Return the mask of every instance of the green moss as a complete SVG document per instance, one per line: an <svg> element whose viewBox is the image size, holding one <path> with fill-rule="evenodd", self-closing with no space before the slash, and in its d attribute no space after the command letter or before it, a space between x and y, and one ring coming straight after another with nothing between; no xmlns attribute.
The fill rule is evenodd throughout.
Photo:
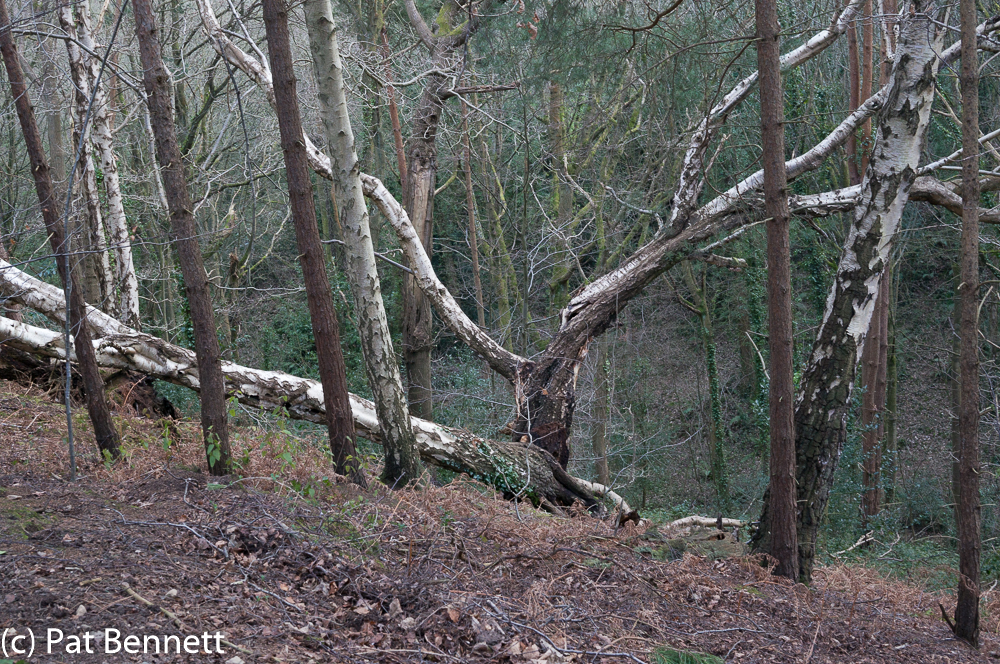
<svg viewBox="0 0 1000 664"><path fill-rule="evenodd" d="M653 661L657 664L723 664L723 660L716 656L703 653L676 650L666 647L662 647L655 650L653 654Z"/></svg>
<svg viewBox="0 0 1000 664"><path fill-rule="evenodd" d="M31 534L47 527L53 522L52 517L38 512L28 504L6 500L0 503L0 523L12 526L3 528L7 532L25 538ZM9 490L0 490L0 496L5 496Z"/></svg>

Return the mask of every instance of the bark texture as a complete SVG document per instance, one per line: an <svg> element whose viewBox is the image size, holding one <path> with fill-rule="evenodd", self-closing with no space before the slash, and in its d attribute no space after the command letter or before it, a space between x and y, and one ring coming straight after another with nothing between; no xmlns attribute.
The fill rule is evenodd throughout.
<svg viewBox="0 0 1000 664"><path fill-rule="evenodd" d="M351 477L356 483L365 484L364 476L358 463L346 379L346 371L340 343L339 328L326 269L324 251L320 240L312 188L305 150L301 140L302 128L297 96L288 26L288 10L284 0L264 0L263 7L268 46L291 209L295 227L299 259L303 274L324 395L331 450L337 472Z"/></svg>
<svg viewBox="0 0 1000 664"><path fill-rule="evenodd" d="M795 580L798 576L795 489L795 445L793 399L793 344L789 224L790 220L784 152L784 101L780 69L780 30L776 0L756 0L756 15L758 68L760 80L762 157L767 238L767 281L770 364L769 410L770 434L769 488L771 500L770 519L766 526L770 533L769 552L777 562L774 573Z"/></svg>
<svg viewBox="0 0 1000 664"><path fill-rule="evenodd" d="M99 196L93 152L90 139L93 126L92 111L90 123L84 128L91 100L92 86L84 61L71 8L67 4L59 9L59 20L62 28L71 37L65 41L67 47L73 91L73 143L80 148L76 170L86 209L72 234L71 244L79 255L72 260L79 263L83 277L84 298L106 311L110 311L112 302L110 295L112 286L111 268L107 248L105 228ZM98 102L95 96L94 105Z"/></svg>
<svg viewBox="0 0 1000 664"><path fill-rule="evenodd" d="M872 318L875 300L917 169L928 126L944 34L936 1L917 0L901 26L900 40L884 107L878 116L875 149L861 188L861 195L839 264L819 331L800 381L800 390L796 404L796 477L799 512L797 530L801 581L811 580L818 530L846 433L846 418L858 360ZM770 502L767 496L761 523L769 523Z"/></svg>
<svg viewBox="0 0 1000 664"><path fill-rule="evenodd" d="M86 318L86 306L80 286L71 269L68 239L64 234L59 212L59 202L56 197L48 164L44 152L42 141L26 86L18 51L13 41L11 20L5 0L0 0L0 47L19 121L25 141L43 219L56 260L58 273L67 292L59 293L56 306L65 307L67 297L69 301L70 332L76 341L80 372L83 378L88 411L100 452L116 459L120 456L119 437L112 420L109 408L104 396L104 385L94 353Z"/></svg>
<svg viewBox="0 0 1000 664"><path fill-rule="evenodd" d="M606 497L624 518L636 518L626 502L608 487L569 476L549 455L534 447L480 438L460 429L446 427L413 417L410 421L419 454L425 462L470 476L492 486L507 496L526 498L549 508L572 505L576 500L595 507L600 497ZM136 331L93 307L87 307L88 322L100 339L92 342L91 351L103 367L138 371L197 391L202 389L195 353L153 336ZM326 422L323 390L320 382L279 372L259 370L223 361L222 366L228 395L248 406L271 412L282 412L293 418L321 424ZM0 291L19 303L37 311L58 324L64 321L61 290L23 272L6 262L0 260ZM0 322L0 342L33 354L53 358L65 358L64 339L60 333L2 318ZM381 429L374 403L351 394L351 411L357 433L375 441L379 440Z"/></svg>
<svg viewBox="0 0 1000 664"><path fill-rule="evenodd" d="M143 80L163 183L169 210L172 240L180 261L193 327L201 396L201 420L209 468L215 476L229 473L230 455L225 388L213 309L186 180L184 163L179 150L171 105L170 81L162 61L160 41L150 0L133 0L133 10L143 70Z"/></svg>
<svg viewBox="0 0 1000 664"><path fill-rule="evenodd" d="M332 170L336 175L333 186L345 247L345 268L354 294L367 378L373 395L379 424L379 434L385 453L383 480L390 486L404 485L419 476L419 465L404 392L382 297L368 215L360 178L360 167L348 110L346 92L337 39L337 29L329 0L309 0L305 3L306 21L318 87L320 111L324 124Z"/></svg>
<svg viewBox="0 0 1000 664"><path fill-rule="evenodd" d="M111 308L115 315L132 327L140 329L139 290L132 254L131 240L128 227L116 158L113 151L112 100L107 84L97 79L102 62L91 54L97 51L93 35L87 3L76 5L76 28L77 36L84 49L77 49L83 57L91 90L96 90L92 112L92 124L91 137L102 172L106 199L107 213L104 218L115 260L111 276L113 286Z"/></svg>
<svg viewBox="0 0 1000 664"><path fill-rule="evenodd" d="M962 150L962 188L961 283L959 290L961 317L960 329L959 424L959 493L958 497L959 573L958 595L955 616L955 635L975 647L979 645L980 562L981 544L980 465L979 425L980 421L979 348L979 223L978 212L980 193L979 174L979 73L975 32L977 11L975 0L960 0L961 42Z"/></svg>
<svg viewBox="0 0 1000 664"><path fill-rule="evenodd" d="M884 429L884 414L886 397L888 352L888 302L890 294L891 275L887 264L876 299L875 308L861 359L863 393L861 418L862 430L862 486L861 507L863 527L867 527L870 521L879 514L883 493L882 466L883 458L881 441Z"/></svg>

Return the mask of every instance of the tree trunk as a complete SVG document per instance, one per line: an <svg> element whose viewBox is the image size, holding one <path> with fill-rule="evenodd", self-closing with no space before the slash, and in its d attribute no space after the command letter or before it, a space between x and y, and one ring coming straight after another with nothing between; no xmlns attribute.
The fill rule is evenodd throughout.
<svg viewBox="0 0 1000 664"><path fill-rule="evenodd" d="M758 69L760 76L762 163L764 170L764 192L767 221L767 278L770 366L769 412L770 416L770 501L769 521L761 523L770 533L768 552L776 559L775 574L795 580L799 572L796 551L795 448L793 400L793 336L789 226L790 217L785 162L783 92L780 68L780 32L776 0L756 0L756 14Z"/></svg>
<svg viewBox="0 0 1000 664"><path fill-rule="evenodd" d="M193 328L201 395L201 420L209 469L213 475L226 475L230 468L230 455L225 388L213 309L186 180L184 163L179 150L171 105L170 82L162 60L161 46L150 0L133 0L133 10L143 69L143 80L163 183L169 210L172 239L177 251L185 284Z"/></svg>
<svg viewBox="0 0 1000 664"><path fill-rule="evenodd" d="M468 109L466 103L463 99L461 104L462 116L462 136L465 166L466 201L468 217L468 235L472 266L478 325L482 328L486 327L484 297L480 270L475 192L473 188L472 171L472 154L469 131L468 118Z"/></svg>
<svg viewBox="0 0 1000 664"><path fill-rule="evenodd" d="M551 232L552 269L549 287L553 311L558 313L568 302L568 281L572 273L572 248L568 239L573 233L573 193L567 178L566 136L563 119L564 109L564 93L561 85L555 81L549 81L549 97L548 136L552 162L552 213L556 219Z"/></svg>
<svg viewBox="0 0 1000 664"><path fill-rule="evenodd" d="M88 410L100 452L116 460L120 455L119 440L104 393L104 384L96 361L86 318L86 306L79 284L75 282L70 266L68 238L64 235L53 185L41 138L25 83L18 52L12 37L12 25L5 0L0 0L0 47L17 113L26 145L39 203L51 246L56 258L57 269L65 290L56 306L64 307L69 299L69 329L75 340L80 371L83 378Z"/></svg>
<svg viewBox="0 0 1000 664"><path fill-rule="evenodd" d="M890 269L888 276L890 283L890 297L887 327L888 331L887 338L888 344L886 365L887 369L885 411L884 458L888 460L883 470L883 481L885 485L885 491L886 503L894 502L897 477L898 462L897 423L897 390L898 384L897 363L896 328L895 324L896 310L897 288Z"/></svg>
<svg viewBox="0 0 1000 664"><path fill-rule="evenodd" d="M291 210L295 226L299 259L303 273L324 395L331 450L337 472L351 477L357 483L364 485L365 479L357 457L346 379L346 371L340 343L339 328L327 274L323 248L320 241L312 189L305 150L301 140L302 130L288 28L288 10L284 0L263 0L263 10L281 140L285 163Z"/></svg>
<svg viewBox="0 0 1000 664"><path fill-rule="evenodd" d="M960 0L961 62L960 82L962 101L962 193L961 284L959 288L961 320L959 435L960 439L958 521L959 549L959 579L957 605L955 615L955 635L975 647L979 644L980 563L981 543L980 464L979 433L980 414L978 301L979 297L979 100L979 77L976 30L977 12L975 0Z"/></svg>
<svg viewBox="0 0 1000 664"><path fill-rule="evenodd" d="M464 473L495 488L508 497L523 497L548 508L573 505L576 500L593 507L601 496L606 497L622 512L622 518L636 518L628 504L607 487L569 476L549 455L529 446L480 438L464 430L442 426L417 418L410 418L417 450L425 462L459 473ZM136 331L90 306L87 311L88 322L100 337L90 348L103 367L138 371L197 391L202 389L195 353L150 335ZM268 412L284 411L289 417L320 424L326 422L323 390L320 382L279 372L258 370L226 362L222 364L228 394L246 405ZM58 323L64 322L62 291L29 275L6 262L0 262L0 290L19 303L35 310ZM0 340L16 348L44 357L65 358L65 347L60 333L0 318ZM360 434L377 442L381 431L374 404L354 395L349 395L355 428Z"/></svg>
<svg viewBox="0 0 1000 664"><path fill-rule="evenodd" d="M861 505L862 527L867 528L871 519L879 514L883 492L882 469L882 440L886 390L888 350L888 302L890 294L891 275L887 264L876 298L872 321L865 342L861 360L863 393L861 418L862 432L862 490Z"/></svg>
<svg viewBox="0 0 1000 664"><path fill-rule="evenodd" d="M77 171L86 207L85 221L78 225L76 243L80 253L79 261L85 276L85 287L84 298L107 312L112 310L111 288L112 284L110 261L107 251L105 231L90 138L93 126L93 122L84 129L83 124L88 114L91 98L91 83L88 76L70 6L66 5L59 8L59 19L61 26L70 38L65 41L68 53L73 92L74 127L73 131L74 145L80 147ZM95 97L94 106L99 100Z"/></svg>
<svg viewBox="0 0 1000 664"><path fill-rule="evenodd" d="M115 155L113 151L112 108L113 101L105 84L97 81L101 66L100 59L90 54L96 52L87 3L82 3L76 6L76 26L77 36L82 46L91 52L76 50L85 62L91 91L96 88L92 113L92 139L101 167L106 195L107 213L105 220L115 257L114 271L111 275L113 284L112 293L117 289L117 295L111 303L110 310L118 317L132 327L140 330L139 289L133 261L131 242Z"/></svg>
<svg viewBox="0 0 1000 664"><path fill-rule="evenodd" d="M400 183L403 190L403 196L405 199L405 187L408 180L406 168L407 168L406 157L394 87L387 84L386 89L390 118L393 134L394 145L399 172ZM386 80L391 82L392 78L390 64L390 52L387 33L383 24L381 32L382 50Z"/></svg>
<svg viewBox="0 0 1000 664"><path fill-rule="evenodd" d="M411 135L406 147L406 183L403 188L403 204L428 256L433 252L433 208L437 168L437 154L436 137L444 102L451 95L448 78L438 73L429 75L412 122ZM405 274L403 281L403 351L409 383L409 404L411 414L430 420L433 415L431 356L434 343L431 304L419 287L413 275ZM463 20L467 16L456 0L445 0L435 20L442 34L433 35L411 0L404 2L408 16L418 35L428 48L432 65L439 71L449 69L452 59L475 28L473 22L456 32L452 22Z"/></svg>
<svg viewBox="0 0 1000 664"><path fill-rule="evenodd" d="M433 201L436 184L437 156L436 137L443 101L439 93L446 83L438 76L432 76L428 80L413 121L413 130L407 146L407 181L404 187L403 205L409 214L411 222L428 255L433 251ZM417 284L413 275L405 274L403 280L403 351L409 385L408 392L410 414L429 420L433 418L433 403L431 355L434 344L431 305Z"/></svg>
<svg viewBox="0 0 1000 664"><path fill-rule="evenodd" d="M860 78L860 58L857 31L857 21L852 21L847 33L848 63L848 87L849 97L848 110L853 111L859 107L861 101L860 96L861 85ZM858 161L856 133L852 133L848 138L845 147L847 155L847 161L849 184L853 186L861 183L863 173L859 167Z"/></svg>
<svg viewBox="0 0 1000 664"><path fill-rule="evenodd" d="M305 5L306 21L319 93L320 111L326 133L332 168L337 175L332 183L344 238L345 268L354 293L367 378L373 395L379 426L379 435L386 454L382 481L391 486L403 486L418 477L420 471L402 383L387 321L375 259L367 209L360 179L360 168L351 127L333 12L329 0L308 0Z"/></svg>
<svg viewBox="0 0 1000 664"><path fill-rule="evenodd" d="M598 483L607 486L610 482L610 474L608 462L607 439L607 426L609 411L610 390L609 379L609 344L606 337L602 337L599 343L599 349L594 378L595 388L595 397L593 413L592 448L595 458L595 472Z"/></svg>
<svg viewBox="0 0 1000 664"><path fill-rule="evenodd" d="M917 0L903 25L886 103L879 115L875 151L862 185L862 201L857 205L822 322L808 362L802 374L796 406L796 469L800 579L807 583L811 577L818 531L846 433L846 418L858 360L873 315L874 303L916 172L929 122L944 31L937 19L938 5L932 0ZM769 500L766 496L762 524L769 522Z"/></svg>
<svg viewBox="0 0 1000 664"><path fill-rule="evenodd" d="M861 74L859 103L867 100L872 95L874 55L874 38L872 0L865 0L860 17L862 29L861 60ZM861 127L861 137L860 173L863 174L867 168L871 146L871 121L867 120Z"/></svg>
<svg viewBox="0 0 1000 664"><path fill-rule="evenodd" d="M723 512L729 512L730 502L725 456L722 439L721 400L720 387L716 357L716 345L709 300L704 282L699 286L694 274L690 261L686 261L681 267L685 283L693 299L694 309L698 315L705 355L709 392L708 430L710 467L719 509Z"/></svg>

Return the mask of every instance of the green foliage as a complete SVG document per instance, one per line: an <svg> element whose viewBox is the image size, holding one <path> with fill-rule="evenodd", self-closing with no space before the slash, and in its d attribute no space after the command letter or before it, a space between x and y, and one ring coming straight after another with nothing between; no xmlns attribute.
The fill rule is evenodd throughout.
<svg viewBox="0 0 1000 664"><path fill-rule="evenodd" d="M681 651L666 647L659 647L653 653L653 659L656 664L723 664L723 660L715 655L686 651Z"/></svg>

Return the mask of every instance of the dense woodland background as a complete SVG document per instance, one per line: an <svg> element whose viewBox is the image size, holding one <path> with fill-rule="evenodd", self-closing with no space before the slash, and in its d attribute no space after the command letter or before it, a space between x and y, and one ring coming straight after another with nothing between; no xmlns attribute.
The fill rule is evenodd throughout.
<svg viewBox="0 0 1000 664"><path fill-rule="evenodd" d="M438 132L432 259L436 272L468 314L508 348L529 358L545 349L571 292L614 268L665 223L693 123L737 82L756 69L753 7L744 2L505 1L489 4L476 30L451 61L453 82L480 90L444 102ZM767 482L767 349L764 226L757 223L719 250L740 263L683 262L636 296L607 332L592 343L579 375L569 468L575 476L597 480L605 456L611 483L642 513L705 513L756 519ZM224 358L249 366L317 378L317 361L290 215L276 118L262 90L218 55L205 35L195 0L156 2L166 64L173 78L175 118L212 291ZM866 532L914 550L888 558L900 567L952 560L954 528L952 481L959 218L942 207L910 201L893 255L889 307L888 402L880 421L885 501L878 516L862 524L861 376L821 540L820 557L845 549ZM407 142L421 94L434 69L400 1L334 2L357 147L364 172L377 176L402 201L390 100L398 107L401 139ZM151 149L134 29L120 31L110 62L115 146L139 284L141 328L193 349L191 326ZM65 180L73 158L72 83L55 0L10 6L31 94L57 180ZM983 225L981 251L983 573L987 586L1000 571L997 510L1000 412L1000 239L991 225ZM434 324L433 420L495 438L513 414L513 391L443 325ZM14 265L58 285L9 88L0 85L0 237ZM850 39L839 39L822 54L785 74L786 152L791 159L820 141L847 115L851 102ZM850 214L794 219L791 227L796 360L803 366L823 313ZM709 198L759 169L759 105L756 90L731 115L709 150L704 197ZM338 245L332 243L329 263L351 391L368 397L352 299ZM401 344L403 257L394 233L372 206L371 220L388 316L397 349ZM952 153L961 142L957 70L942 69L923 164ZM291 27L305 132L316 145L325 144L301 7L293 7ZM784 52L831 24L841 1L779 2ZM263 61L266 45L259 4L216 0L214 10L230 38ZM872 143L859 131L855 154L840 147L821 167L792 181L792 193L813 193L850 185L850 166ZM980 89L982 130L989 133L998 123L995 53L984 52ZM323 445L324 431L315 425L288 422L233 404L235 421L292 428ZM323 239L338 240L338 217L325 180L312 176ZM863 61L866 31L873 33L872 76L878 82L883 22L871 7L855 24ZM99 45L105 46L120 5L93 0L88 7ZM455 6L426 0L415 5L439 33L456 29ZM162 382L160 391L194 417L197 395ZM93 278L86 285L88 303L113 310L115 298ZM1000 153L987 141L980 168L988 175L1000 168ZM40 315L24 309L26 323L50 326ZM941 181L958 178L957 166L936 172ZM997 194L986 191L981 205L992 208ZM75 210L86 208L78 191Z"/></svg>

